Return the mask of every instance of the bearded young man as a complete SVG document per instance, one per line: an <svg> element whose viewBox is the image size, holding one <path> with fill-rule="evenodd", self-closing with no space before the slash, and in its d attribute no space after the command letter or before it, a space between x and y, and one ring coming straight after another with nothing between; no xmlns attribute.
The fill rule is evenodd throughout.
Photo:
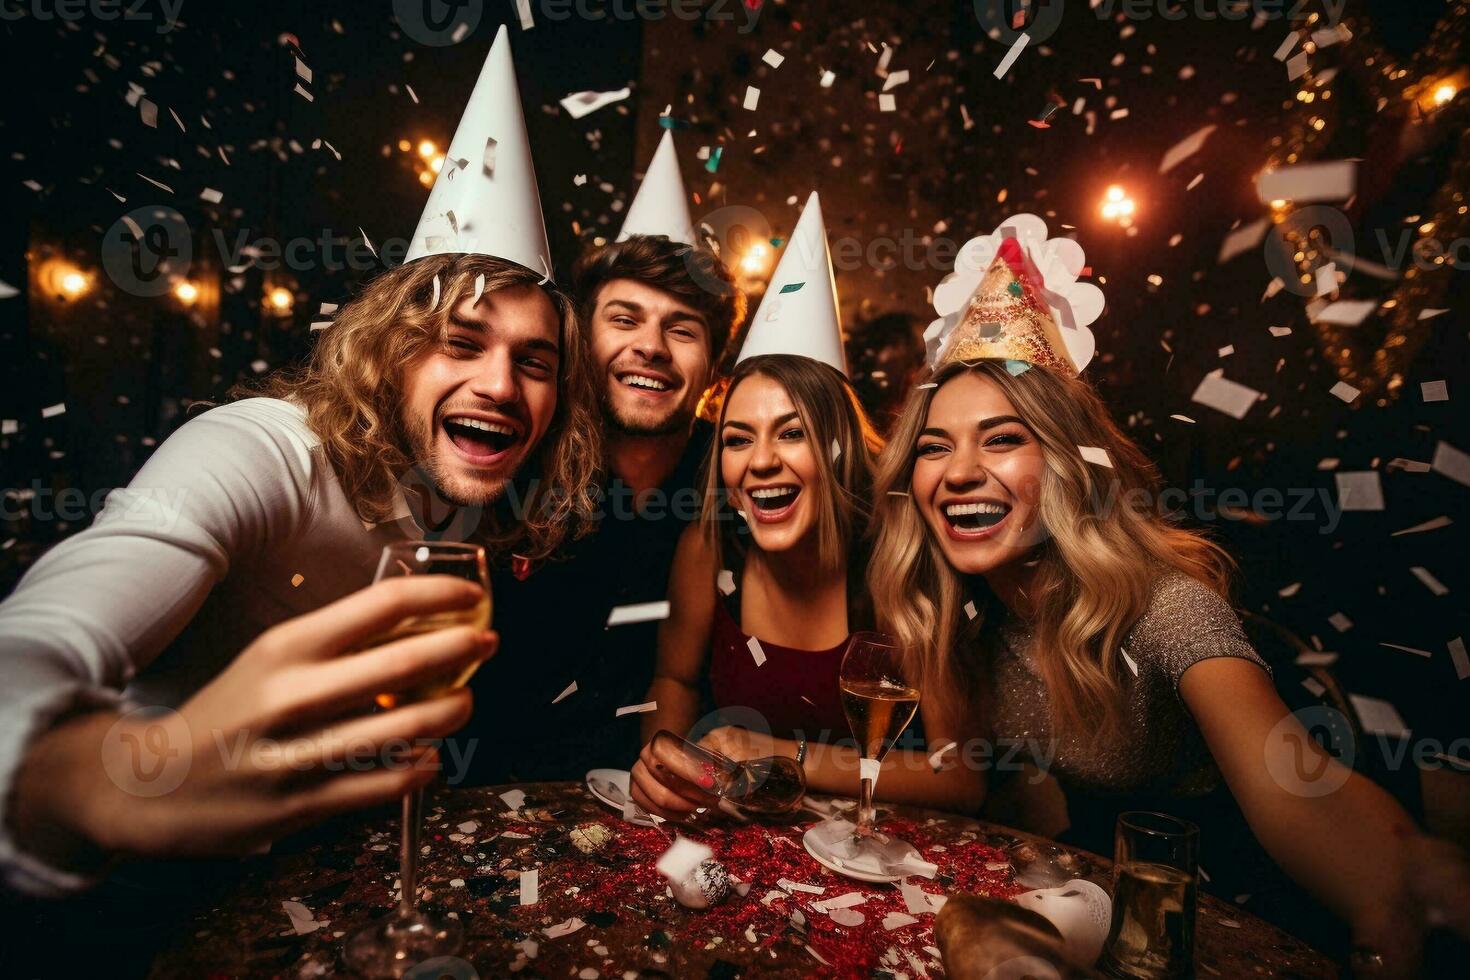
<svg viewBox="0 0 1470 980"><path fill-rule="evenodd" d="M708 248L696 244L670 136L666 133L624 224L621 241L584 252L571 277L600 392L608 481L602 493L597 532L519 580L509 575L496 576L497 624L509 652L486 665L472 683L480 691L522 691L521 704L479 714L465 733L482 739L471 778L485 783L581 778L590 768L631 766L641 745L637 712L618 717L617 710L640 703L653 675L658 617L610 626L613 609L663 601L679 532L699 514L698 472L707 455L713 427L695 417L729 337L744 317L745 301L727 269Z"/></svg>
<svg viewBox="0 0 1470 980"><path fill-rule="evenodd" d="M93 526L46 553L0 609L0 873L8 887L34 894L63 894L90 885L113 858L241 854L341 811L392 801L433 779L439 766L428 742L458 729L470 716L471 698L465 690L375 714L374 695L404 689L477 663L495 651L496 634L460 626L362 649L405 618L470 607L485 598L478 586L441 576L397 578L370 586L384 544L424 536L409 518L413 504L439 521L446 508L477 515L473 537L499 556L541 557L584 529L600 461L601 438L586 348L571 302L534 269L550 267L507 42L502 28L451 148L460 157L494 130L501 146L493 179L472 169L436 184L404 264L372 281L322 336L305 369L273 379L262 394L209 410L164 441L128 488L114 492ZM177 708L160 716L139 716L134 703ZM357 753L365 765L346 765L338 750ZM388 747L418 745L406 761Z"/></svg>

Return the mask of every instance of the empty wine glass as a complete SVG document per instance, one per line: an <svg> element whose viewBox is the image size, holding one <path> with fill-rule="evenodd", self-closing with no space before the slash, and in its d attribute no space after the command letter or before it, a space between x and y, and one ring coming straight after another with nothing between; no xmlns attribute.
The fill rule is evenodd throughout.
<svg viewBox="0 0 1470 980"><path fill-rule="evenodd" d="M739 763L719 753L681 738L666 730L660 730L650 742L650 753L655 763L667 774L697 790L728 802L743 811L769 816L791 812L799 805L807 788L801 766L793 759L782 757L764 757Z"/></svg>

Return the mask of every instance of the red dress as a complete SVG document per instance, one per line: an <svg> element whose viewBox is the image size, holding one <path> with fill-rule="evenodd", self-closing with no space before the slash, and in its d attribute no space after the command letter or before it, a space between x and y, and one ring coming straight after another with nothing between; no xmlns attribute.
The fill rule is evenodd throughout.
<svg viewBox="0 0 1470 980"><path fill-rule="evenodd" d="M839 668L848 643L847 638L829 650L810 651L782 646L763 640L758 643L766 661L758 666L749 642L751 637L743 632L730 605L737 597L717 596L710 657L710 681L714 701L719 710L745 706L761 714L769 724L773 737L791 739L801 732L809 741L831 742L852 737L841 703L839 684Z"/></svg>

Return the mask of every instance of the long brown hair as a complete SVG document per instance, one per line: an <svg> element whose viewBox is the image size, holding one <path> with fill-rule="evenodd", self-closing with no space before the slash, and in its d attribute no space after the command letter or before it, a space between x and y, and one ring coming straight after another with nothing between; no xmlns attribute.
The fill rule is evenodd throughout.
<svg viewBox="0 0 1470 980"><path fill-rule="evenodd" d="M722 568L730 558L743 559L749 539L730 507L719 464L722 452L721 434L730 397L743 380L760 374L781 384L792 400L817 463L820 482L817 509L817 549L822 567L829 572L859 566L854 553L865 540L868 529L873 476L872 459L883 446L845 377L833 367L801 355L771 354L752 357L739 363L731 374L705 467L701 521L704 534ZM829 451L835 442L838 452Z"/></svg>
<svg viewBox="0 0 1470 980"><path fill-rule="evenodd" d="M951 720L975 719L975 698L983 696L985 643L970 643L999 612L999 603L980 578L967 583L948 563L912 497L911 486L918 437L938 389L962 373L975 373L999 385L1040 444L1046 462L1038 502L1043 539L1032 553L1038 567L1030 596L1035 647L1058 731L1117 731L1123 708L1121 645L1128 631L1147 607L1152 585L1164 569L1176 568L1226 596L1232 561L1222 549L1199 534L1177 526L1156 507L1160 482L1156 469L1110 417L1101 400L1087 383L1034 366L1014 377L1001 361L947 363L911 395L878 466L875 491L876 539L867 575L879 627L895 636L926 699ZM1078 446L1105 448L1113 467L1099 467L1081 459ZM977 613L972 623L963 606L973 596Z"/></svg>
<svg viewBox="0 0 1470 980"><path fill-rule="evenodd" d="M275 374L258 387L236 387L232 397L259 395L290 400L302 406L349 500L363 521L382 522L392 513L401 475L412 466L399 425L404 369L447 337L448 318L461 299L471 296L481 275L485 292L516 286L539 285L542 277L518 265L485 255L434 255L392 269L370 282L356 299L342 308L331 327L323 332L304 367ZM602 457L601 427L588 351L572 302L551 284L542 286L559 317L561 349L556 412L549 428L516 479L528 490L514 516L503 506L491 509L481 533L485 544L501 555L514 551L528 558L546 557L565 539L582 535L591 529Z"/></svg>

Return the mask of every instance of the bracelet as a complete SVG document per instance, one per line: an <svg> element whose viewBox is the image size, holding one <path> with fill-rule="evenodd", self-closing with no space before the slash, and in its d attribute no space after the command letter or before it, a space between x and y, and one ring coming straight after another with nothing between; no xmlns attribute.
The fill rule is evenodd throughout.
<svg viewBox="0 0 1470 980"><path fill-rule="evenodd" d="M804 763L807 753L808 745L807 740L804 735L798 734L797 738L798 744L795 760L799 765L804 767Z"/></svg>

